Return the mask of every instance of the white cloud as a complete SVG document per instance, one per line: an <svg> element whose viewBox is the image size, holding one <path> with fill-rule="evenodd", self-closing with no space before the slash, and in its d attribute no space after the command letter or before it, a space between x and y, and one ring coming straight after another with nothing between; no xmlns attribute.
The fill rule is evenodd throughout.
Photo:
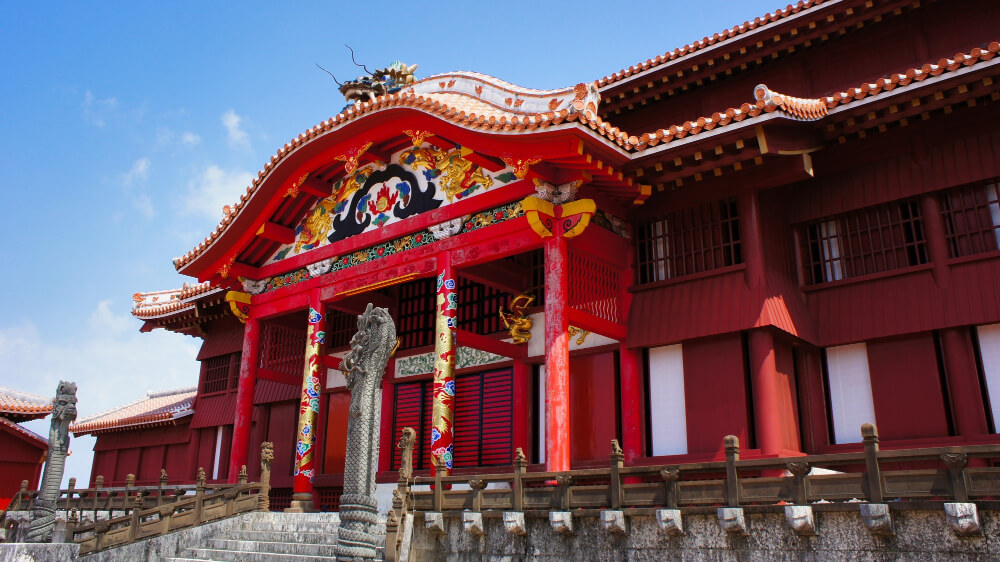
<svg viewBox="0 0 1000 562"><path fill-rule="evenodd" d="M221 122L226 129L228 134L228 143L231 148L243 148L250 149L250 144L249 137L246 131L241 129L241 124L244 118L236 114L234 110L230 109L221 116Z"/></svg>
<svg viewBox="0 0 1000 562"><path fill-rule="evenodd" d="M140 158L135 161L127 172L123 174L121 182L123 191L135 210L147 218L152 218L155 213L152 203L145 189L145 184L148 180L151 161L147 158Z"/></svg>
<svg viewBox="0 0 1000 562"><path fill-rule="evenodd" d="M106 121L117 109L118 103L115 97L100 99L96 98L90 90L86 90L83 105L83 114L84 120L98 127L102 128L106 126Z"/></svg>
<svg viewBox="0 0 1000 562"><path fill-rule="evenodd" d="M155 143L157 147L166 147L178 144L184 146L193 146L198 145L201 141L201 137L196 133L189 131L178 133L168 127L159 127L157 130Z"/></svg>
<svg viewBox="0 0 1000 562"><path fill-rule="evenodd" d="M60 379L78 383L78 419L104 411L144 397L147 390L162 390L196 385L199 369L196 359L201 340L160 330L145 334L139 333L140 322L129 315L126 305L117 305L111 299L97 302L90 317L76 325L63 326L56 337L47 330L43 332L31 321L0 327L0 385L42 396L53 396ZM92 460L93 437L71 439L71 453L63 483L71 476L77 477L79 486L88 481ZM46 418L25 424L33 431L46 437L50 421Z"/></svg>
<svg viewBox="0 0 1000 562"><path fill-rule="evenodd" d="M225 170L212 163L189 183L189 193L185 200L185 210L189 213L202 215L217 221L222 215L222 210L225 205L233 205L251 182L253 177L251 173L241 170Z"/></svg>

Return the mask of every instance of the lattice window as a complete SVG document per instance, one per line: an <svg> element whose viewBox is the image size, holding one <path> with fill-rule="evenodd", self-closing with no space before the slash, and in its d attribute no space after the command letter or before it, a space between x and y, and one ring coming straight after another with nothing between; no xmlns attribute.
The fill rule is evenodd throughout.
<svg viewBox="0 0 1000 562"><path fill-rule="evenodd" d="M495 371L465 375L456 378L456 393L454 411L455 467L493 466L510 464L512 460L513 377L511 368ZM430 468L430 440L433 380L395 384L395 400L393 418L393 437L397 442L404 427L412 427L417 433L417 441L414 451L414 469L426 469ZM396 448L393 453L392 469L400 467L400 451Z"/></svg>
<svg viewBox="0 0 1000 562"><path fill-rule="evenodd" d="M224 391L235 386L235 382L233 379L233 371L239 371L232 368L233 360L238 357L237 354L227 354L209 358L203 361L205 372L204 380L202 390L203 393L211 393ZM238 359L234 362L238 365Z"/></svg>
<svg viewBox="0 0 1000 562"><path fill-rule="evenodd" d="M570 307L586 312L605 320L616 323L620 321L618 302L620 283L620 274L610 265L583 252L570 250L568 255L570 275L568 302Z"/></svg>
<svg viewBox="0 0 1000 562"><path fill-rule="evenodd" d="M431 345L433 341L435 316L434 312L436 293L435 294L436 279L422 279L399 285L398 337L401 341L400 349L407 349Z"/></svg>
<svg viewBox="0 0 1000 562"><path fill-rule="evenodd" d="M349 346L351 338L357 331L357 315L335 310L327 314L327 339L329 347L333 349Z"/></svg>
<svg viewBox="0 0 1000 562"><path fill-rule="evenodd" d="M928 263L928 259L920 209L916 201L908 200L870 207L815 221L806 225L807 265L811 283L821 283Z"/></svg>
<svg viewBox="0 0 1000 562"><path fill-rule="evenodd" d="M320 488L316 489L316 495L318 499L316 506L320 511L327 512L334 512L339 511L340 499L343 492L343 487L336 487L334 488Z"/></svg>
<svg viewBox="0 0 1000 562"><path fill-rule="evenodd" d="M544 282L545 271L544 264L544 253L542 249L537 249L517 255L510 259L518 266L528 270L530 286L525 289L525 293L535 297L532 306L543 306L545 301L544 296L545 285Z"/></svg>
<svg viewBox="0 0 1000 562"><path fill-rule="evenodd" d="M292 488L271 488L269 491L269 510L273 512L282 512L291 506L293 492Z"/></svg>
<svg viewBox="0 0 1000 562"><path fill-rule="evenodd" d="M979 184L950 189L940 194L940 199L950 257L954 258L998 250L1000 246L1000 183L995 182L984 185Z"/></svg>
<svg viewBox="0 0 1000 562"><path fill-rule="evenodd" d="M460 279L458 289L458 300L459 304L458 317L458 326L462 329L481 334L490 334L504 331L503 323L499 315L499 309L502 305L505 309L512 297L509 293L466 279Z"/></svg>
<svg viewBox="0 0 1000 562"><path fill-rule="evenodd" d="M646 283L679 277L737 264L743 263L737 202L732 198L670 213L662 217L637 226L637 258L639 282Z"/></svg>
<svg viewBox="0 0 1000 562"><path fill-rule="evenodd" d="M305 330L299 330L275 324L265 323L262 330L260 360L262 368L292 375L301 375L304 367L305 351L307 340Z"/></svg>

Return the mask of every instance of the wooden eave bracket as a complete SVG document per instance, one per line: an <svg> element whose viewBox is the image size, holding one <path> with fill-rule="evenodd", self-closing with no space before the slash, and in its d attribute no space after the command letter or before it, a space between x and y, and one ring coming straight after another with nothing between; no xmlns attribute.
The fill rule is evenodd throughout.
<svg viewBox="0 0 1000 562"><path fill-rule="evenodd" d="M268 221L261 225L256 234L260 237L282 244L287 244L292 243L295 239L295 232L292 228Z"/></svg>
<svg viewBox="0 0 1000 562"><path fill-rule="evenodd" d="M825 143L822 137L811 122L781 122L771 121L754 127L760 154L792 155L809 154L822 148Z"/></svg>

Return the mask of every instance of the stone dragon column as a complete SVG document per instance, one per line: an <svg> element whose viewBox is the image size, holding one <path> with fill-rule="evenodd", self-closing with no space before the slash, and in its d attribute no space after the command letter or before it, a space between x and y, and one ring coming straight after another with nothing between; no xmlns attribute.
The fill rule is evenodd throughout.
<svg viewBox="0 0 1000 562"><path fill-rule="evenodd" d="M340 500L340 522L336 552L338 560L373 559L377 556L375 537L378 519L375 481L379 451L380 391L385 368L396 346L396 334L394 322L385 308L375 308L369 303L365 311L358 319L358 331L351 341L351 351L344 357L341 365L351 396L349 415L343 491Z"/></svg>
<svg viewBox="0 0 1000 562"><path fill-rule="evenodd" d="M285 511L294 512L312 511L314 507L313 500L313 483L315 475L315 460L314 456L321 391L320 375L324 365L325 339L325 306L320 300L318 291L312 291L309 298L307 341L301 395L295 460L292 505Z"/></svg>
<svg viewBox="0 0 1000 562"><path fill-rule="evenodd" d="M76 402L77 385L72 382L60 381L53 403L53 408L48 441L49 447L41 485L32 511L32 519L25 540L31 543L51 543L53 528L55 524L55 512L60 493L61 480L64 472L70 439L68 427L77 417Z"/></svg>

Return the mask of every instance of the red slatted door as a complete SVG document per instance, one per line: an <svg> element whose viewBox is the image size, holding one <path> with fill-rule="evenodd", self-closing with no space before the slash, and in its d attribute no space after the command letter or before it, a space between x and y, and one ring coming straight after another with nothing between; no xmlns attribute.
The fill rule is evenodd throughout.
<svg viewBox="0 0 1000 562"><path fill-rule="evenodd" d="M395 396L393 416L393 452L392 469L398 469L401 464L401 450L394 446L400 438L404 427L411 427L418 432L418 437L420 437L423 408L423 382L401 383L394 385L395 391ZM415 451L415 468L420 466L420 450Z"/></svg>
<svg viewBox="0 0 1000 562"><path fill-rule="evenodd" d="M481 451L480 466L505 465L512 463L512 433L513 375L512 368L483 374L482 393Z"/></svg>
<svg viewBox="0 0 1000 562"><path fill-rule="evenodd" d="M455 446L455 467L472 467L479 466L481 407L481 374L458 376L456 383L456 394L454 418L455 426L454 440Z"/></svg>

